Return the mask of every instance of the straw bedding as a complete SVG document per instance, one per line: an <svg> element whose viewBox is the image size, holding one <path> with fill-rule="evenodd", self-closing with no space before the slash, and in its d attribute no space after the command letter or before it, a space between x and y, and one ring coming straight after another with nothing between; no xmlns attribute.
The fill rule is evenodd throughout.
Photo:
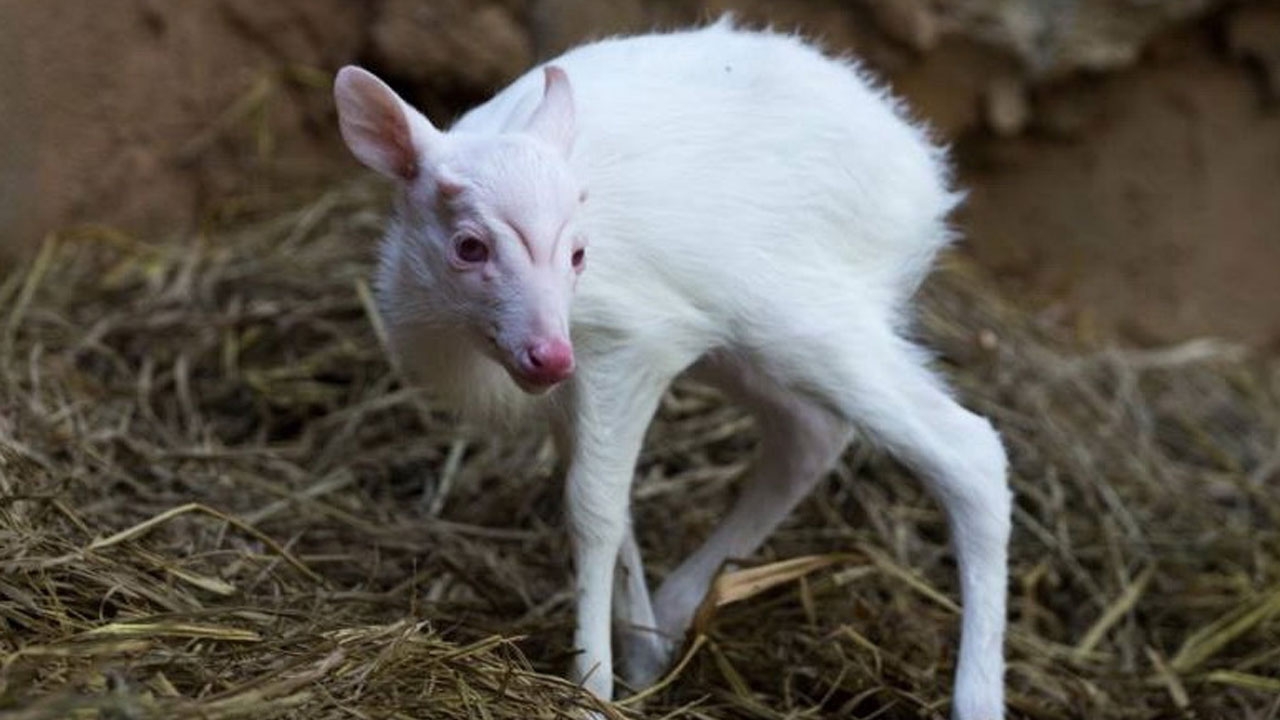
<svg viewBox="0 0 1280 720"><path fill-rule="evenodd" d="M154 245L101 228L79 228L52 238L35 261L0 276L0 718L568 718L584 707L627 718L946 717L957 630L954 567L940 510L907 472L869 448L856 447L755 558L721 588L729 602L704 614L679 670L657 691L605 707L558 677L570 658L572 597L555 462L542 439L501 440L457 426L397 378L385 360L365 286L383 198L359 183L282 213L242 208L213 218L195 238ZM966 404L997 422L1011 451L1017 503L1011 569L1008 687L1011 718L1276 718L1280 705L1280 364L1209 340L1144 351L1091 348L1000 302L971 268L952 260L926 285L919 327ZM756 442L752 422L706 389L682 384L665 401L638 469L635 509L641 541L655 582L697 544L727 506Z"/></svg>

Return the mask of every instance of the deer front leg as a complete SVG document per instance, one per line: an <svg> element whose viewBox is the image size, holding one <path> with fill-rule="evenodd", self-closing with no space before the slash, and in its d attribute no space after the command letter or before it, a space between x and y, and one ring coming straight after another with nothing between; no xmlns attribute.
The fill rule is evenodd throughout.
<svg viewBox="0 0 1280 720"><path fill-rule="evenodd" d="M614 386L603 400L579 387L572 423L572 458L566 481L566 510L576 571L577 621L574 646L579 650L572 668L572 678L603 700L612 699L614 680L610 637L615 571L619 552L629 529L630 488L644 433L666 386L666 381L639 386L635 384L593 383L596 387Z"/></svg>

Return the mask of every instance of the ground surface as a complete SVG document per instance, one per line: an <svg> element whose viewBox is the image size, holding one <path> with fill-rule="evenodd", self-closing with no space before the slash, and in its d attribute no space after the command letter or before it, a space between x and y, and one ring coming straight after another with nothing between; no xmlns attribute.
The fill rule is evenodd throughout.
<svg viewBox="0 0 1280 720"><path fill-rule="evenodd" d="M337 190L295 210L268 214L224 212L217 223L180 244L153 245L101 229L64 234L32 263L0 277L0 718L552 718L593 702L554 676L567 665L572 612L566 544L559 522L559 483L541 446L467 437L395 379L382 354L363 288L381 203L362 186ZM996 421L1011 451L1017 505L1012 561L1009 703L1012 718L1274 718L1280 709L1280 365L1204 341L1142 352L1098 350L1044 328L1000 301L980 274L953 264L928 283L922 327L966 404ZM608 712L634 718L945 717L955 650L954 573L942 515L907 473L866 448L855 448L751 564L823 555L825 566L718 611L680 672L662 690ZM755 442L751 422L697 387L683 387L665 403L638 471L636 521L653 580L658 580L705 535L730 499Z"/></svg>

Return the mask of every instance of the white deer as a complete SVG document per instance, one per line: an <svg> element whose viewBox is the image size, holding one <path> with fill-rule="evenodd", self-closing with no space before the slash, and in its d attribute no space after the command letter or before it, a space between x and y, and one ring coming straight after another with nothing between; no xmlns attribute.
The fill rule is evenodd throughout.
<svg viewBox="0 0 1280 720"><path fill-rule="evenodd" d="M750 555L828 470L857 431L900 459L923 479L947 512L959 569L964 613L952 716L958 720L1003 718L1003 644L1011 506L1004 449L992 425L955 402L903 331L914 291L951 235L945 219L960 197L950 186L945 154L850 63L831 59L796 37L739 30L722 22L699 30L612 39L578 48L525 75L442 133L372 74L351 66L340 71L334 88L343 136L356 158L399 185L396 213L382 246L376 289L392 349L404 370L454 407L484 423L549 426L568 465L566 509L576 571L577 615L573 676L602 699L614 693L611 612L624 624L623 669L630 684L643 687L661 674L723 561ZM702 547L668 576L651 600L630 521L630 487L643 436L666 388L685 371L720 389L756 414L762 434L760 458L730 513Z"/></svg>

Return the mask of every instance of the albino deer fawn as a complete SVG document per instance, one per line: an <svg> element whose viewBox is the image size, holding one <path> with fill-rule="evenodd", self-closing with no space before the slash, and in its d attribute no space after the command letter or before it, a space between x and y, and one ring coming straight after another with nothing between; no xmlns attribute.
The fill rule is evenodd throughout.
<svg viewBox="0 0 1280 720"><path fill-rule="evenodd" d="M643 687L662 673L722 561L751 554L832 465L857 429L917 472L946 510L953 536L964 608L953 712L957 720L1003 718L1003 643L1011 505L1004 449L990 423L957 405L902 331L915 289L950 238L945 218L956 203L944 154L850 63L833 60L795 37L738 30L722 22L699 30L614 39L580 47L527 74L442 132L374 76L353 66L339 71L334 89L344 139L359 161L399 184L396 214L383 243L376 287L392 350L408 376L431 387L441 400L483 422L550 426L568 465L566 508L576 569L577 616L575 678L604 700L614 693L611 610L623 623L623 669L630 684ZM702 547L670 574L651 600L630 523L629 490L645 430L668 384L686 371L746 405L760 420L762 455L731 512Z"/></svg>

